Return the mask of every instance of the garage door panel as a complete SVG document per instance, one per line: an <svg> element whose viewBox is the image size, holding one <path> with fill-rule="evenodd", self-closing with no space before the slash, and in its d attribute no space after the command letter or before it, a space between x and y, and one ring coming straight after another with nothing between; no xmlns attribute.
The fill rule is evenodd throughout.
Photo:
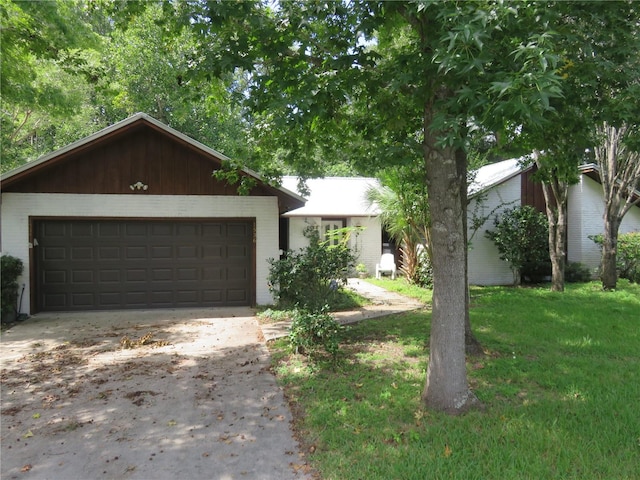
<svg viewBox="0 0 640 480"><path fill-rule="evenodd" d="M253 300L253 246L252 223L244 221L193 221L65 220L48 220L34 223L34 235L38 240L39 247L36 251L37 305L38 310L74 310L240 305L249 305Z"/></svg>
<svg viewBox="0 0 640 480"><path fill-rule="evenodd" d="M246 294L246 290L242 289L228 289L227 294L227 303L242 303L247 301Z"/></svg>
<svg viewBox="0 0 640 480"><path fill-rule="evenodd" d="M171 246L167 245L168 246L155 246L151 248L151 259L171 259L173 256L173 250Z"/></svg>
<svg viewBox="0 0 640 480"><path fill-rule="evenodd" d="M185 260L191 259L195 260L199 260L200 256L199 255L198 246L188 246L182 245L177 247L177 258Z"/></svg>
<svg viewBox="0 0 640 480"><path fill-rule="evenodd" d="M219 259L223 259L223 250L224 246L220 245L210 245L208 244L203 246L203 259L210 260Z"/></svg>
<svg viewBox="0 0 640 480"><path fill-rule="evenodd" d="M43 257L46 260L62 260L66 259L66 249L63 247L42 247Z"/></svg>
<svg viewBox="0 0 640 480"><path fill-rule="evenodd" d="M115 283L119 283L121 280L121 270L99 270L99 282L102 284Z"/></svg>
<svg viewBox="0 0 640 480"><path fill-rule="evenodd" d="M62 308L66 308L68 302L65 294L61 293L49 293L44 295L44 302L45 310L49 310Z"/></svg>
<svg viewBox="0 0 640 480"><path fill-rule="evenodd" d="M95 298L94 294L87 292L82 293L75 293L71 295L71 303L72 307L77 308L83 308L92 307L95 303Z"/></svg>
<svg viewBox="0 0 640 480"><path fill-rule="evenodd" d="M43 278L44 276L43 281L51 285L59 284L63 285L67 282L67 278L66 271L62 270L50 270L42 273Z"/></svg>
<svg viewBox="0 0 640 480"><path fill-rule="evenodd" d="M126 259L131 260L143 260L147 259L147 246L128 246L125 251L126 253Z"/></svg>
<svg viewBox="0 0 640 480"><path fill-rule="evenodd" d="M94 233L94 224L90 223L76 223L71 224L70 233L71 238L79 237L92 237Z"/></svg>
<svg viewBox="0 0 640 480"><path fill-rule="evenodd" d="M112 260L119 261L122 255L120 247L115 246L103 246L97 248L98 256L98 260L103 261L107 261Z"/></svg>
<svg viewBox="0 0 640 480"><path fill-rule="evenodd" d="M90 270L73 270L72 273L72 282L75 284L80 284L84 283L86 284L90 284L94 283L94 271Z"/></svg>
<svg viewBox="0 0 640 480"><path fill-rule="evenodd" d="M141 222L129 222L125 224L125 236L130 237L137 237L139 238L147 236L148 228L148 224Z"/></svg>

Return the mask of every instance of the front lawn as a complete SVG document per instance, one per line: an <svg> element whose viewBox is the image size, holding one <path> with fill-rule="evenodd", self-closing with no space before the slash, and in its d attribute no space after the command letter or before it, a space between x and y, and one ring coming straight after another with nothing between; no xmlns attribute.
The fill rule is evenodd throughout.
<svg viewBox="0 0 640 480"><path fill-rule="evenodd" d="M341 347L342 355L337 365L310 362L304 357L290 354L284 341L272 344L275 370L293 406L296 426L310 461L324 479L344 480L349 479L640 479L640 286L621 281L616 292L603 293L597 283L568 285L566 293L554 293L545 288L474 287L471 292L471 320L474 331L485 348L486 357L468 359L469 381L486 409L455 418L425 410L420 403L428 357L429 311L389 316L355 325L344 333Z"/></svg>

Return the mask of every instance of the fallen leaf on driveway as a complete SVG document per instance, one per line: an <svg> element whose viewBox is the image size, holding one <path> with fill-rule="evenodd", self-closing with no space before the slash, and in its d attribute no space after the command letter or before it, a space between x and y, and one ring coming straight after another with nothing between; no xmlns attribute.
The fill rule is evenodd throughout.
<svg viewBox="0 0 640 480"><path fill-rule="evenodd" d="M23 436L23 438L29 438L33 437L33 434L30 430L26 432Z"/></svg>
<svg viewBox="0 0 640 480"><path fill-rule="evenodd" d="M21 472L27 472L31 470L32 469L32 465L30 464L26 464L21 468Z"/></svg>

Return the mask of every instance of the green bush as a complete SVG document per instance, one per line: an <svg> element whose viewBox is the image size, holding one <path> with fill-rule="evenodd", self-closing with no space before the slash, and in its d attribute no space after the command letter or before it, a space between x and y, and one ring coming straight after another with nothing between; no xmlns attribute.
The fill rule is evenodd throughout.
<svg viewBox="0 0 640 480"><path fill-rule="evenodd" d="M591 272L587 266L579 262L571 262L566 265L565 270L565 281L571 283L585 283L591 281Z"/></svg>
<svg viewBox="0 0 640 480"><path fill-rule="evenodd" d="M618 239L616 261L616 266L619 278L627 279L633 283L640 283L640 232L631 232L618 235ZM602 247L603 243L603 235L596 235L588 237Z"/></svg>
<svg viewBox="0 0 640 480"><path fill-rule="evenodd" d="M546 215L537 211L531 206L525 205L504 210L501 215L494 218L494 231L486 231L486 237L492 240L497 247L501 258L509 263L516 280L520 277L531 282L538 282L551 273L551 268L549 256L548 231L548 221Z"/></svg>
<svg viewBox="0 0 640 480"><path fill-rule="evenodd" d="M418 254L418 267L416 273L415 284L423 288L433 288L433 271L431 261L427 252L426 249L422 249Z"/></svg>
<svg viewBox="0 0 640 480"><path fill-rule="evenodd" d="M305 310L294 310L293 317L289 335L289 340L292 347L299 353L310 355L322 348L335 358L339 350L339 340L338 335L342 327L325 308L317 312L312 312Z"/></svg>
<svg viewBox="0 0 640 480"><path fill-rule="evenodd" d="M297 252L289 251L279 260L270 259L269 287L281 308L295 307L315 312L319 311L337 297L341 286L341 281L346 279L348 273L354 266L355 258L345 241L333 246L325 241L320 241L319 234L316 228L309 228L304 232L310 242L309 246Z"/></svg>
<svg viewBox="0 0 640 480"><path fill-rule="evenodd" d="M23 273L23 262L18 258L3 254L0 258L0 274L1 296L1 317L3 321L14 316L17 312L17 295L19 286L17 282L18 277Z"/></svg>

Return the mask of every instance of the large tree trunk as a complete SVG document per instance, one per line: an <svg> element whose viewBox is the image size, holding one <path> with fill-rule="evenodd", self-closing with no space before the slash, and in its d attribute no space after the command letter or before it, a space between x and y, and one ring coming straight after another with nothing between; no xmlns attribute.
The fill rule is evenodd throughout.
<svg viewBox="0 0 640 480"><path fill-rule="evenodd" d="M468 309L467 299L465 226L464 219L465 200L461 195L461 184L466 184L466 163L463 156L456 156L455 148L435 148L435 140L425 128L425 157L431 215L432 262L434 278L433 303L430 343L430 354L423 399L429 408L457 415L467 410L478 401L470 389L467 380L465 350L465 321Z"/></svg>
<svg viewBox="0 0 640 480"><path fill-rule="evenodd" d="M601 277L603 290L613 290L616 288L618 275L617 270L617 248L619 227L621 222L614 213L609 212L609 208L605 208L604 221L604 230L602 250Z"/></svg>

